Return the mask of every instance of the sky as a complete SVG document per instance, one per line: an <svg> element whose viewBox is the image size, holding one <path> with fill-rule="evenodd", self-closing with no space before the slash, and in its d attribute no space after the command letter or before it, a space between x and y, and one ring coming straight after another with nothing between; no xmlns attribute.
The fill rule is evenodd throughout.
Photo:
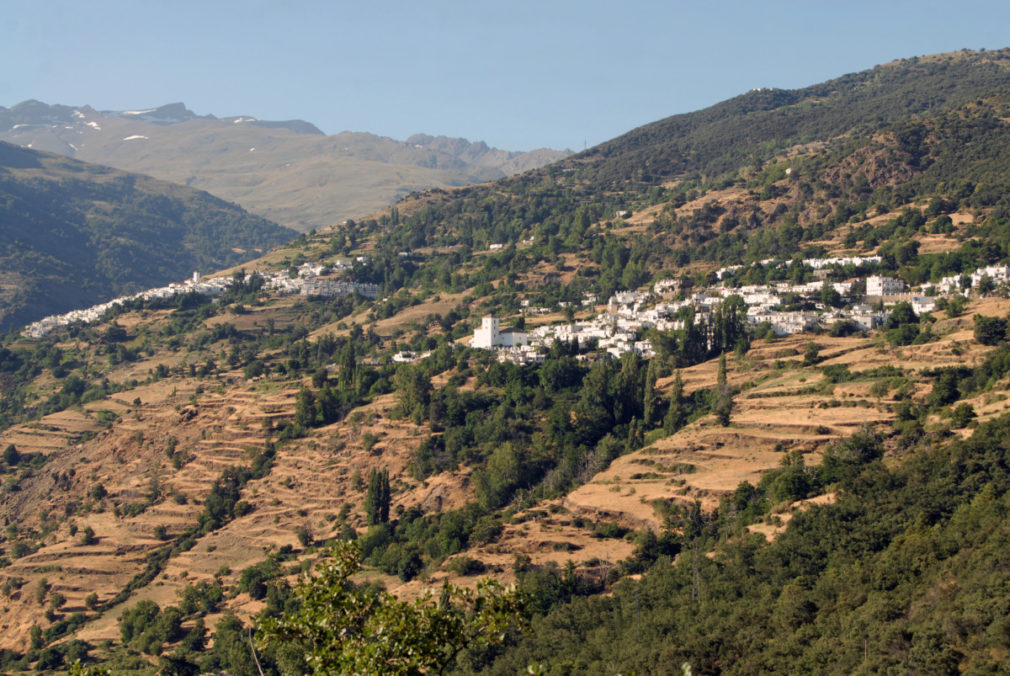
<svg viewBox="0 0 1010 676"><path fill-rule="evenodd" d="M744 1L616 0L463 1L169 0L4 0L0 25L0 105L9 107L27 99L107 110L140 109L181 101L198 114L308 120L328 134L359 130L403 140L415 133L462 137L511 151L545 147L581 150L658 119L703 108L758 87L799 88L897 59L962 49L995 49L1010 46L1010 3L1003 1L951 0Z"/></svg>

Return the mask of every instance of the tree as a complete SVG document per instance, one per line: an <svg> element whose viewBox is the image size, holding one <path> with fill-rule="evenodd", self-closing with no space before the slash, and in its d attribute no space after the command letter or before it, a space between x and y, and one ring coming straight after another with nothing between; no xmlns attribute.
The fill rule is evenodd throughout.
<svg viewBox="0 0 1010 676"><path fill-rule="evenodd" d="M683 392L683 383L679 369L675 375L674 381L671 392L669 407L663 422L664 426L664 431L668 434L672 434L682 427L686 421L686 417L685 402Z"/></svg>
<svg viewBox="0 0 1010 676"><path fill-rule="evenodd" d="M316 407L315 396L309 388L302 387L299 392L296 399L295 416L295 423L299 426L305 428L312 427L316 421Z"/></svg>
<svg viewBox="0 0 1010 676"><path fill-rule="evenodd" d="M961 403L951 411L951 419L953 428L962 428L966 426L976 417L976 413L971 405L967 403Z"/></svg>
<svg viewBox="0 0 1010 676"><path fill-rule="evenodd" d="M432 388L430 380L426 372L421 368L403 364L398 369L394 377L394 385L399 396L401 405L404 415L412 417L416 424L420 424L429 407Z"/></svg>
<svg viewBox="0 0 1010 676"><path fill-rule="evenodd" d="M495 449L488 460L485 469L475 472L474 481L475 493L480 504L489 509L495 509L507 503L513 496L516 489L529 484L529 464L523 447L507 441Z"/></svg>
<svg viewBox="0 0 1010 676"><path fill-rule="evenodd" d="M357 365L355 352L353 342L348 339L341 353L340 360L339 382L342 389L346 389L350 387L354 380L355 374L357 370Z"/></svg>
<svg viewBox="0 0 1010 676"><path fill-rule="evenodd" d="M36 624L33 624L29 631L30 641L30 646L32 650L39 650L45 645L45 641L43 632L40 626Z"/></svg>
<svg viewBox="0 0 1010 676"><path fill-rule="evenodd" d="M961 395L958 388L958 376L957 371L951 368L947 368L940 371L934 382L933 389L928 398L928 402L932 405L939 407L945 406L953 403L959 399Z"/></svg>
<svg viewBox="0 0 1010 676"><path fill-rule="evenodd" d="M808 341L805 349L804 356L803 365L808 366L816 364L820 361L819 352L819 346L813 341Z"/></svg>
<svg viewBox="0 0 1010 676"><path fill-rule="evenodd" d="M733 406L732 392L727 382L725 352L720 357L718 365L717 385L715 395L712 404L712 411L715 415L719 424L725 427L730 424L730 418Z"/></svg>
<svg viewBox="0 0 1010 676"><path fill-rule="evenodd" d="M829 282L825 281L820 294L820 300L825 306L838 308L844 306L844 301L839 292Z"/></svg>
<svg viewBox="0 0 1010 676"><path fill-rule="evenodd" d="M21 459L21 455L14 444L9 444L4 451L3 458L4 463L9 467L13 467L17 465Z"/></svg>
<svg viewBox="0 0 1010 676"><path fill-rule="evenodd" d="M616 425L614 417L615 404L611 371L607 363L602 361L596 363L583 379L579 399L574 408L577 425L577 435L581 444L593 445Z"/></svg>
<svg viewBox="0 0 1010 676"><path fill-rule="evenodd" d="M296 644L303 650L307 666L313 674L357 673L412 674L440 672L453 663L463 649L479 650L502 645L510 634L525 627L528 616L525 600L513 589L506 589L493 580L481 580L473 590L444 584L436 601L430 591L414 602L401 601L385 591L375 592L352 586L349 579L360 568L358 547L353 543L339 543L316 568L317 574L306 576L296 585L297 608L280 617L263 619L258 629L257 640L262 649Z"/></svg>
<svg viewBox="0 0 1010 676"><path fill-rule="evenodd" d="M990 317L982 315L974 315L974 337L980 344L994 346L1006 340L1006 336L1008 327L1008 320L995 317Z"/></svg>
<svg viewBox="0 0 1010 676"><path fill-rule="evenodd" d="M919 320L909 302L901 302L894 305L892 311L885 324L885 328L890 329L897 328L905 324L918 324Z"/></svg>
<svg viewBox="0 0 1010 676"><path fill-rule="evenodd" d="M391 497L388 472L385 468L380 471L373 468L370 474L368 487L364 503L368 524L373 525L388 522Z"/></svg>
<svg viewBox="0 0 1010 676"><path fill-rule="evenodd" d="M963 313L965 308L966 302L963 296L955 295L948 300L946 311L947 316L951 318L956 317Z"/></svg>
<svg viewBox="0 0 1010 676"><path fill-rule="evenodd" d="M646 376L645 388L643 396L643 423L645 428L649 429L655 424L657 416L657 407L659 402L659 398L655 388L658 375L658 368L655 360L650 360Z"/></svg>

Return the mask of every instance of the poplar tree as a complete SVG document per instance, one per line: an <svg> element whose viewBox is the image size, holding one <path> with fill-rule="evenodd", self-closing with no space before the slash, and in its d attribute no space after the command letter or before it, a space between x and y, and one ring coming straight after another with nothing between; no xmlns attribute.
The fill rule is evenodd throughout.
<svg viewBox="0 0 1010 676"><path fill-rule="evenodd" d="M730 418L733 406L732 392L727 382L725 352L720 357L718 365L717 384L716 390L712 405L712 411L715 415L719 424L725 427L730 424Z"/></svg>
<svg viewBox="0 0 1010 676"><path fill-rule="evenodd" d="M373 468L370 474L364 504L368 525L375 525L388 522L391 497L388 470L384 468L380 471Z"/></svg>
<svg viewBox="0 0 1010 676"><path fill-rule="evenodd" d="M656 359L650 360L647 372L644 392L643 397L643 422L645 429L651 428L655 422L658 399L655 389L657 378L657 372Z"/></svg>
<svg viewBox="0 0 1010 676"><path fill-rule="evenodd" d="M352 341L348 340L345 344L340 357L339 384L344 391L349 388L354 381L357 367L356 355Z"/></svg>
<svg viewBox="0 0 1010 676"><path fill-rule="evenodd" d="M672 434L682 427L686 421L686 415L682 381L679 369L676 373L671 393L669 407L666 415L664 419L664 431L668 434Z"/></svg>

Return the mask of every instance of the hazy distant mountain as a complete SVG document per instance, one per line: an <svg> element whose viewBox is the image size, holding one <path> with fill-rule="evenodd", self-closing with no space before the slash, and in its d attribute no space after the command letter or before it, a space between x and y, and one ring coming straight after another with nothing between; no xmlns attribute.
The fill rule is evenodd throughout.
<svg viewBox="0 0 1010 676"><path fill-rule="evenodd" d="M22 325L46 315L91 305L119 295L186 279L194 270L213 271L261 255L265 250L291 239L295 233L202 191L0 142L0 326Z"/></svg>
<svg viewBox="0 0 1010 676"><path fill-rule="evenodd" d="M415 134L407 139L406 143L454 156L471 166L501 169L507 176L540 167L566 157L572 153L546 149L540 149L527 152L512 152L489 147L483 142L471 142L462 138L451 138L444 136L433 136L422 134Z"/></svg>
<svg viewBox="0 0 1010 676"><path fill-rule="evenodd" d="M568 156L571 152L542 149L529 152L510 152L461 139L416 135L404 142L367 133L346 132L329 136L303 120L265 121L249 117L218 118L198 115L179 102L144 110L98 111L88 106L74 107L27 101L8 108L0 107L0 140L141 173L203 189L286 226L303 231L360 216L387 205L413 191L426 188L458 186L495 179L536 168Z"/></svg>

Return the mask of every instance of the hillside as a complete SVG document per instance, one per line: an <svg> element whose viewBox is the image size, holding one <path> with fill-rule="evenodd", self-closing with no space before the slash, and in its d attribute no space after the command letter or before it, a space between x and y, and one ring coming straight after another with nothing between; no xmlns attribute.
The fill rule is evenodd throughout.
<svg viewBox="0 0 1010 676"><path fill-rule="evenodd" d="M415 135L403 142L371 134L346 132L327 136L305 121L266 121L248 117L219 118L197 115L180 103L142 111L97 111L87 106L74 107L27 101L8 108L0 107L0 140L110 166L205 190L259 215L301 232L320 228L388 206L412 191L433 187L450 187L491 180L541 166L571 154L547 149L526 152L508 152L460 139Z"/></svg>
<svg viewBox="0 0 1010 676"><path fill-rule="evenodd" d="M219 277L231 286L213 299L195 295L125 302L100 322L56 328L38 338L9 335L0 348L3 548L0 664L5 670L55 668L89 656L118 672L212 671L255 675L246 629L297 610L294 583L337 541L355 540L365 569L353 580L412 599L447 580L472 588L483 575L516 585L528 603L531 627L499 648L465 651L452 665L457 672L517 673L536 663L547 673L643 672L687 663L694 673L917 670L928 673L999 671L1010 652L1006 626L1007 401L1010 394L1010 225L1005 206L1009 52L964 52L896 62L799 92L754 92L698 113L666 119L557 164L482 186L422 191L379 213L307 235ZM263 673L304 673L312 644L294 643L257 652ZM490 314L511 330L475 332ZM719 150L719 137L752 130Z"/></svg>
<svg viewBox="0 0 1010 676"><path fill-rule="evenodd" d="M6 329L20 327L43 316L88 306L118 295L189 278L195 270L210 271L245 261L291 238L294 233L201 191L0 142L0 270L0 325Z"/></svg>

